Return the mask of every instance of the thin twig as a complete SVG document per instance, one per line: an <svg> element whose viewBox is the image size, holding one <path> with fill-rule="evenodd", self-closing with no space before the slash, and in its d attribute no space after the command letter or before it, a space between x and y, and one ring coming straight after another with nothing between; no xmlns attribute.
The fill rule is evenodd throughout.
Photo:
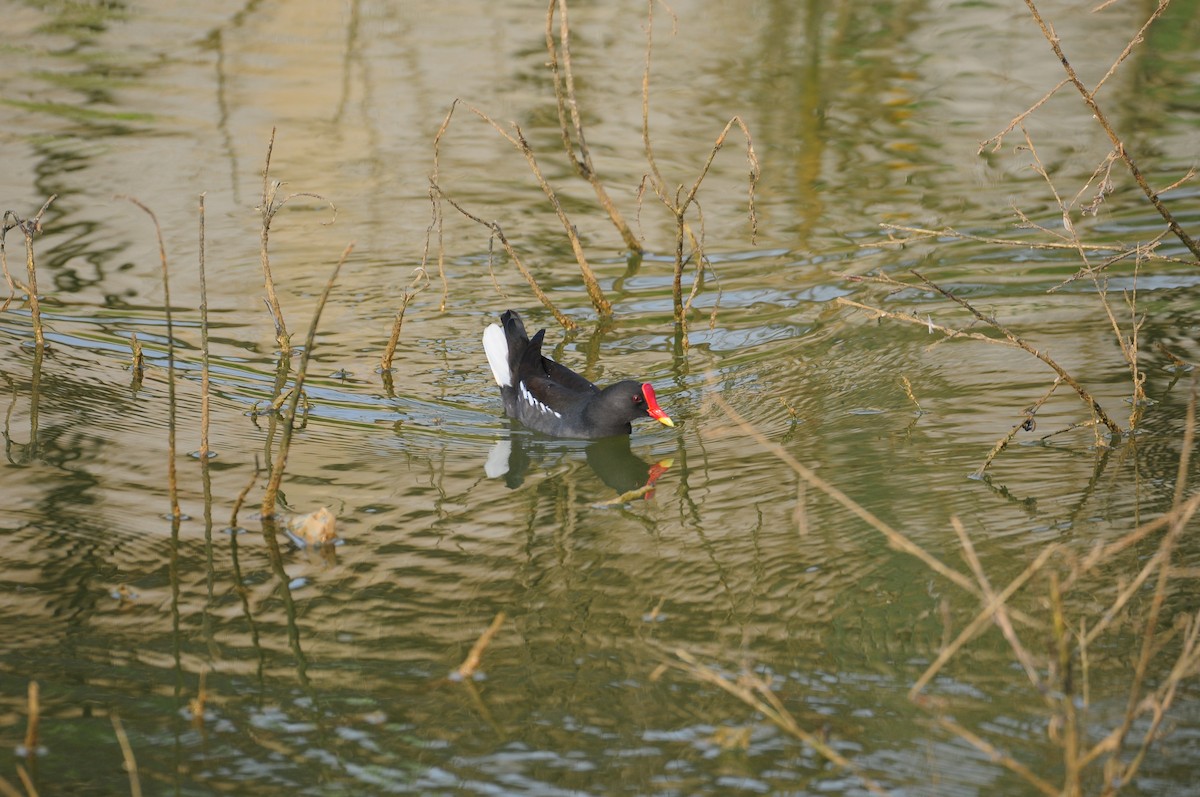
<svg viewBox="0 0 1200 797"><path fill-rule="evenodd" d="M500 611L495 617L490 625L475 642L464 660L454 673L457 678L468 681L476 672L481 662L483 653L493 638L499 631L506 619L506 612Z"/></svg>
<svg viewBox="0 0 1200 797"><path fill-rule="evenodd" d="M178 500L178 489L176 469L176 401L173 315L170 297L168 263L162 231L156 215L151 209L135 197L127 196L123 197L147 214L152 220L155 230L159 249L167 343L168 432L167 479L172 518L177 523L181 518L181 512Z"/></svg>
<svg viewBox="0 0 1200 797"><path fill-rule="evenodd" d="M269 261L269 239L271 222L274 216L275 198L281 183L270 181L270 165L276 133L276 129L273 125L264 164L262 192L260 206L261 221L260 232L260 258L268 304L275 324L277 342L285 359L290 353L290 338L275 289Z"/></svg>
<svg viewBox="0 0 1200 797"><path fill-rule="evenodd" d="M28 685L27 692L27 724L24 742L24 749L31 758L36 757L39 743L40 713L39 686L37 681L31 680Z"/></svg>
<svg viewBox="0 0 1200 797"><path fill-rule="evenodd" d="M488 222L470 212L454 200L441 192L440 187L434 185L439 197L447 202L461 214L467 218L490 229L493 235L501 244L538 299L554 316L560 325L569 330L574 330L578 326L574 321L560 311L550 298L543 290L506 237L498 222Z"/></svg>
<svg viewBox="0 0 1200 797"><path fill-rule="evenodd" d="M1133 323L1134 335L1127 339L1123 332L1107 297L1107 281L1102 283L1098 274L1092 267L1075 226L1071 220L1070 210L1079 195L1070 204L1064 203L1045 168L1027 131L1023 130L1027 150L1034 159L1034 170L1043 177L1055 198L1062 215L1063 223L1071 242L1076 246L1080 259L1084 264L1083 272L1090 278L1113 331L1119 347L1129 367L1134 388L1133 405L1130 418L1130 429L1135 428L1135 423L1144 401L1143 385L1144 379L1138 364L1138 351L1136 341L1136 331L1140 325L1135 318ZM1136 287L1137 261L1135 260L1134 281Z"/></svg>
<svg viewBox="0 0 1200 797"><path fill-rule="evenodd" d="M1004 137L1018 126L1035 111L1051 99L1055 93L1069 82L1068 79L1064 78L1035 103L1020 114L1013 118L1005 128L997 134L986 140L981 142L976 154L982 154L988 144L993 144L991 152L995 152L1000 149Z"/></svg>
<svg viewBox="0 0 1200 797"><path fill-rule="evenodd" d="M36 347L40 350L46 348L40 310L33 242L34 235L42 232L41 218L52 202L57 198L57 193L49 197L32 219L22 219L12 210L4 212L4 222L0 232L0 262L10 293L0 310L6 309L15 295L14 282L8 270L5 248L6 233L14 228L20 229L24 237L26 253L27 283L31 317Z"/></svg>
<svg viewBox="0 0 1200 797"><path fill-rule="evenodd" d="M391 332L380 361L380 371L386 373L392 371L392 364L396 348L398 345L407 308L412 300L427 286L429 281L424 268L415 269L412 281L405 289L402 296L400 309L396 314Z"/></svg>
<svg viewBox="0 0 1200 797"><path fill-rule="evenodd" d="M114 711L109 715L123 755L123 765L127 772L130 780L130 789L132 797L141 797L142 793L137 763L131 746L118 714Z"/></svg>
<svg viewBox="0 0 1200 797"><path fill-rule="evenodd" d="M307 369L314 346L316 332L322 312L342 267L355 246L353 242L346 246L327 282L317 303L307 335L301 361L295 377L290 404L286 415L277 455L264 496L261 514L265 518L273 518L277 495L283 476L295 426L295 420L304 382L307 375Z"/></svg>
<svg viewBox="0 0 1200 797"><path fill-rule="evenodd" d="M491 127L524 156L539 186L549 201L567 236L578 264L590 299L601 316L607 317L612 315L611 304L606 297L587 259L576 229L559 200L557 194L543 175L535 154L525 137L519 125L511 123L512 133L508 132L486 113L474 106L456 99L452 104L446 118L435 139L435 159L440 149L440 140L447 130L455 108L461 104L471 113ZM464 212L461 206L455 205L456 209L473 219L478 217ZM447 195L439 189L439 196L448 200ZM492 228L494 224L480 222Z"/></svg>
<svg viewBox="0 0 1200 797"><path fill-rule="evenodd" d="M1038 776L1027 767L1007 754L1002 752L982 738L948 717L940 715L934 718L942 727L961 738L986 755L992 761L1000 764L1022 778L1040 792L1051 797L1061 797L1063 791Z"/></svg>
<svg viewBox="0 0 1200 797"><path fill-rule="evenodd" d="M569 29L566 0L549 0L546 22L546 44L550 59L549 64L552 72L561 132L565 151L575 171L592 186L597 198L621 236L628 250L635 253L642 253L642 245L626 222L597 175L587 143L579 110L571 62ZM561 71L559 66L558 49L555 45L553 23L556 7L560 16L559 37L561 49ZM578 156L572 137L572 130L578 145Z"/></svg>
<svg viewBox="0 0 1200 797"><path fill-rule="evenodd" d="M210 387L209 331L208 322L208 303L206 285L205 258L205 192L199 195L199 258L198 262L200 298L201 367L201 435L199 452L202 464L207 462L209 451Z"/></svg>
<svg viewBox="0 0 1200 797"><path fill-rule="evenodd" d="M873 794L886 795L891 793L880 784L865 774L861 767L841 754L817 735L802 728L791 713L787 711L766 681L750 672L743 672L736 682L716 672L709 667L701 666L696 658L685 650L675 650L674 654L678 661L669 661L670 666L688 674L695 679L718 687L761 714L782 731L802 742L831 763L853 774Z"/></svg>
<svg viewBox="0 0 1200 797"><path fill-rule="evenodd" d="M0 776L0 794L4 797L27 797L26 795L22 795L6 778Z"/></svg>
<svg viewBox="0 0 1200 797"><path fill-rule="evenodd" d="M1111 444L1118 442L1123 434L1120 427L1110 419L1098 402L1077 380L1045 352L1034 347L993 319L986 316L975 308L968 302L927 279L917 271L911 271L923 284L966 309L979 320L991 326L1001 333L1014 345L1026 351L1050 367L1067 384L1072 387L1084 402L1109 430L1112 436Z"/></svg>
<svg viewBox="0 0 1200 797"><path fill-rule="evenodd" d="M302 197L318 199L327 204L333 212L334 216L327 224L332 224L336 220L337 208L326 198L313 192L297 192L289 194L281 199L277 199L279 190L284 183L270 180L270 166L275 140L276 130L273 126L264 165L262 195L259 209L261 217L260 236L260 257L268 305L276 328L276 338L284 360L291 355L291 342L273 280L269 257L269 239L272 222L277 213L292 199Z"/></svg>
<svg viewBox="0 0 1200 797"><path fill-rule="evenodd" d="M38 797L39 793L32 779L24 766L17 764L17 770L18 776L26 790L26 797Z"/></svg>
<svg viewBox="0 0 1200 797"><path fill-rule="evenodd" d="M932 570L976 597L982 597L982 593L973 581L961 573L949 567L830 483L819 477L814 471L800 463L787 450L770 440L746 420L720 394L714 394L713 399L734 423L770 453L783 462L811 486L819 490L881 533L893 548L918 558Z"/></svg>
<svg viewBox="0 0 1200 797"><path fill-rule="evenodd" d="M1067 74L1069 80L1073 84L1125 163L1128 169L1146 196L1168 225L1175 236L1200 260L1200 243L1190 237L1162 202L1157 192L1151 187L1120 138L1114 130L1104 112L1096 101L1093 92L1088 90L1077 75L1062 49L1059 38L1042 16L1033 0L1025 0L1026 5ZM1161 0L1146 24L1150 24L1164 13L1168 5L1167 0Z"/></svg>
<svg viewBox="0 0 1200 797"><path fill-rule="evenodd" d="M914 242L942 237L1008 247L1038 250L1079 250L1079 245L1068 242L1062 243L991 237L973 235L950 228L933 229L886 223L878 225L889 233L886 241L874 240L857 245L864 248L883 246L905 246ZM1119 244L1081 244L1086 251L1115 253L1113 262L1142 253L1147 256L1154 253L1153 246L1161 238L1160 234L1149 244L1139 244L1132 247ZM1191 265L1193 261L1181 258L1154 254L1160 261ZM913 237L901 238L893 236L894 231L911 233Z"/></svg>
<svg viewBox="0 0 1200 797"><path fill-rule="evenodd" d="M1021 642L1010 620L1007 607L1003 602L999 602L994 612L994 620L1001 630L1034 688L1043 693L1046 689L1039 675L1037 666L1032 656ZM979 558L962 522L956 515L949 520L963 548L964 557L971 569L980 587L986 601L990 604L996 603L996 595Z"/></svg>
<svg viewBox="0 0 1200 797"><path fill-rule="evenodd" d="M907 696L914 701L932 679L959 650L994 618L996 614L1018 590L1044 566L1051 556L1057 553L1060 548L1056 545L1049 545L1043 549L1035 559L1004 590L988 599L984 598L984 606L980 612L959 634L950 644L942 649L936 658L910 688ZM983 593L977 587L973 591Z"/></svg>
<svg viewBox="0 0 1200 797"><path fill-rule="evenodd" d="M1031 426L1037 413L1044 404L1054 393L1062 382L1061 378L1056 377L1052 384L1042 396L1023 412L1023 422L1013 425L1010 431L996 443L983 462L973 475L978 478L982 476L995 458L1006 449L1018 432L1024 429L1031 430Z"/></svg>

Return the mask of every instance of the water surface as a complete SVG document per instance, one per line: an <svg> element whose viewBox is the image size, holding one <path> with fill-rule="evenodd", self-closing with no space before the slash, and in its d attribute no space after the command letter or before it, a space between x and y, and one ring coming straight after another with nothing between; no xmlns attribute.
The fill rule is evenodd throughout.
<svg viewBox="0 0 1200 797"><path fill-rule="evenodd" d="M130 789L111 716L120 716L146 793L864 794L865 785L712 684L679 668L681 651L714 673L767 678L783 707L885 789L904 794L1029 794L1029 784L937 722L947 716L1055 784L1063 766L1049 709L994 626L968 645L927 689L937 710L915 706L907 692L979 604L790 469L754 431L957 571L970 573L951 522L961 519L993 584L1006 585L1049 545L1062 545L1056 568L1167 510L1174 497L1191 376L1158 347L1196 363L1195 267L1157 261L1109 270L1110 303L1128 335L1134 290L1148 406L1133 435L1099 447L1084 404L1062 387L980 480L969 477L1051 383L1054 373L1024 352L940 335L838 306L840 297L966 329L973 319L932 290L895 291L850 276L922 272L1054 355L1127 427L1131 379L1093 281L1075 280L1078 253L944 239L890 247L882 223L1049 241L1015 215L1061 232L1061 212L1017 129L995 153L977 150L1062 78L1059 64L1023 7L995 4L762 3L691 2L656 8L651 120L654 149L669 184L691 185L724 124L736 113L747 123L762 170L752 235L744 139L732 132L699 194L710 266L685 341L671 319L672 220L640 182L647 171L640 131L646 7L626 2L570 9L577 88L597 169L647 249L638 264L562 157L539 4L250 3L11 6L5 62L4 206L28 217L55 193L36 244L49 352L38 353L21 296L0 317L4 426L5 641L0 648L3 739L16 751L24 740L27 684L40 684L42 756L10 760L0 774L17 784L16 763L31 768L42 793L121 794ZM651 381L678 427L638 426L628 445L543 440L507 422L477 341L484 327L510 306L547 332L554 356L600 383L631 376ZM1200 142L1197 4L1176 2L1098 95L1154 186L1174 184L1194 163ZM293 197L273 224L270 253L288 326L301 343L318 295L345 245L356 244L325 309L310 368L308 416L293 443L282 491L287 512L333 509L344 544L319 552L262 532L262 473L240 507L237 498L277 451L278 350L263 298L259 237L263 163L274 126L273 175ZM615 312L604 322L590 305L563 230L520 154L460 106L440 148L439 183L452 198L502 228L552 299L580 328L561 331L486 230L445 207L445 296L438 275L410 302L391 380L377 372L380 354L426 245L434 139L455 97L522 129L563 200ZM1087 183L1109 144L1067 89L1026 122L1039 158L1067 199ZM1085 726L1094 743L1121 720L1150 589L1090 651ZM1077 69L1094 85L1150 12L1149 4L1121 4L1094 15L1057 3L1046 8ZM1128 794L1186 794L1196 765L1195 683L1188 681ZM1164 226L1119 165L1100 213L1072 220L1093 243L1148 241ZM156 236L149 218L117 195L136 196L158 215L171 269L181 523L169 520L167 340ZM1066 595L1072 610L1093 619L1155 551L1156 535L1099 568ZM213 458L206 472L190 453L200 448L199 196L204 193ZM449 678L499 612L506 617L471 680ZM1187 578L1171 582L1163 628L1197 611ZM1196 190L1190 183L1164 195L1183 225L1197 229ZM1054 657L1045 625L1021 631L1046 672ZM1024 612L1045 612L1048 577L1014 600ZM1185 534L1174 563L1194 573L1198 550ZM129 369L134 333L149 362L140 382ZM9 267L20 276L23 242L9 232ZM629 497L655 469L652 495ZM1187 256L1169 237L1160 254Z"/></svg>

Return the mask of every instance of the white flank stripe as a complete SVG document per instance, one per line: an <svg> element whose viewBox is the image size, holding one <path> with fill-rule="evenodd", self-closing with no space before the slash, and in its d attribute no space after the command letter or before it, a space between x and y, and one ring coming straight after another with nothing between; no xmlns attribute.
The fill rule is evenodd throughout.
<svg viewBox="0 0 1200 797"><path fill-rule="evenodd" d="M512 376L508 362L508 343L503 329L497 324L491 324L484 331L482 342L493 376L500 387L511 386L512 382Z"/></svg>
<svg viewBox="0 0 1200 797"><path fill-rule="evenodd" d="M528 390L523 382L519 384L519 393L522 398L540 412L545 413L550 413L558 418L562 417L560 413L551 409L546 405L535 398Z"/></svg>

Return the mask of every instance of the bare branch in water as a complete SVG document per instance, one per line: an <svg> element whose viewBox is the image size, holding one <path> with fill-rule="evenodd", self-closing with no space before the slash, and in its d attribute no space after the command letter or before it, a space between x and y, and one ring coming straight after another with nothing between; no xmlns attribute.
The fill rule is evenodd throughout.
<svg viewBox="0 0 1200 797"><path fill-rule="evenodd" d="M574 75L572 70L566 0L549 0L547 13L545 38L550 60L549 65L553 74L557 108L564 149L575 171L591 185L599 202L620 234L628 250L640 254L643 250L641 243L628 225L608 194L595 169L585 135L575 91ZM559 16L559 40L561 47L561 68L558 48L555 43L553 24L556 8Z"/></svg>
<svg viewBox="0 0 1200 797"><path fill-rule="evenodd" d="M290 403L286 414L278 452L276 457L264 496L261 513L264 518L273 518L278 492L283 476L295 426L295 420L308 366L315 343L315 337L320 317L340 271L356 245L352 241L343 251L324 288L316 306L306 339L303 352L292 390Z"/></svg>

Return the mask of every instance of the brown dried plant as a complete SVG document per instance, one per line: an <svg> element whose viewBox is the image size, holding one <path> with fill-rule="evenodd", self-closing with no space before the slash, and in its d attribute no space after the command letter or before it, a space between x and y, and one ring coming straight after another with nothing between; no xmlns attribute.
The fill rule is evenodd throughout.
<svg viewBox="0 0 1200 797"><path fill-rule="evenodd" d="M1195 443L1197 391L1193 386L1171 508L1160 517L1141 524L1109 543L1098 543L1082 557L1061 543L1043 545L1019 574L1002 586L993 584L963 522L956 517L949 522L959 544L966 572L930 554L901 529L889 524L818 475L761 432L718 395L713 398L732 422L795 473L801 483L818 490L884 536L891 548L918 558L934 575L960 589L966 602L978 605L956 633L948 633L938 655L912 683L908 698L940 727L1022 780L1034 794L1074 797L1088 793L1115 795L1132 783L1154 745L1170 732L1169 712L1200 673L1200 611L1168 599L1191 588L1197 571L1179 565L1179 544L1200 509L1200 494L1189 494L1190 454ZM1043 704L1046 738L1060 760L1045 757L1032 764L953 716L968 708L966 697L930 693L936 676L950 669L958 679L971 679L972 663L955 664L992 628L1000 633L1036 699ZM720 688L836 766L857 776L872 793L887 793L857 762L838 753L821 735L804 729L765 680L746 669L730 675L683 650L659 651L663 663L654 676L669 668ZM1093 712L1093 671L1100 665L1124 675L1125 709L1114 723L1103 706ZM1133 635L1132 656L1094 661L1090 651L1097 645L1127 644ZM954 621L950 597L943 598L943 615L949 632Z"/></svg>
<svg viewBox="0 0 1200 797"><path fill-rule="evenodd" d="M703 224L697 194L732 129L739 129L746 141L746 155L750 166L748 195L752 237L757 225L754 194L760 171L749 129L740 117L730 119L719 134L701 170L690 186L670 187L661 173L651 142L649 120L649 95L654 1L649 0L647 14L646 65L642 83L643 144L649 170L637 191L639 211L646 191L652 192L669 212L676 230L674 245L674 312L681 342L686 347L686 317L703 284L702 274L712 268L703 252ZM581 273L589 298L601 317L610 317L613 308L587 258L583 244L554 187L547 181L535 153L518 124L512 123L506 128L481 109L456 98L434 139L434 162L431 178L431 200L434 205L432 231L436 230L439 240L439 271L442 260L441 247L442 216L439 203L445 201L466 218L490 229L492 241L499 241L536 296L565 329L574 329L576 324L555 306L518 254L498 221L487 221L452 199L439 183L441 149L456 108L461 104L522 154L565 231ZM645 249L610 196L595 167L587 141L576 92L570 41L567 0L549 0L546 17L545 37L554 88L560 133L567 158L574 171L591 185L599 203L635 259ZM695 263L696 272L688 297L683 296L682 275L688 263ZM699 221L699 232L689 219L694 211Z"/></svg>
<svg viewBox="0 0 1200 797"><path fill-rule="evenodd" d="M270 265L269 250L269 241L271 228L275 215L291 200L300 197L315 198L327 204L335 216L327 224L332 224L336 219L337 210L333 203L319 194L308 192L299 192L291 193L279 198L279 189L284 185L281 181L270 179L270 168L276 132L273 126L264 163L261 201L258 209L261 217L260 236L260 258L265 288L267 295L266 301L276 328L276 339L282 353L282 360L286 361L291 352L291 342L275 287Z"/></svg>
<svg viewBox="0 0 1200 797"><path fill-rule="evenodd" d="M41 220L50 205L57 198L57 194L49 197L32 219L21 218L15 211L9 210L4 213L3 224L0 228L0 266L10 294L0 306L0 311L6 310L15 296L18 285L11 275L8 267L5 246L7 233L13 229L19 229L23 235L25 243L27 284L22 287L28 296L36 347L40 350L46 347L41 319L33 241L33 237L42 232Z"/></svg>
<svg viewBox="0 0 1200 797"><path fill-rule="evenodd" d="M1092 419L1068 427L1091 426L1098 448L1116 444L1126 431L1136 430L1148 403L1144 390L1146 376L1139 361L1139 334L1145 317L1138 313L1136 279L1149 262L1200 264L1200 246L1181 227L1160 196L1194 177L1194 168L1167 187L1155 189L1148 183L1132 153L1113 127L1096 96L1143 38L1147 29L1162 17L1169 3L1161 0L1093 89L1084 85L1065 54L1063 43L1032 0L1025 0L1031 15L1065 71L1067 76L1013 120L1003 130L980 144L979 151L997 151L1008 134L1019 128L1025 141L1016 150L1028 154L1031 169L1044 180L1062 219L1062 231L1037 223L1021 209L1015 209L1018 227L1038 231L1040 238L980 237L949 228L937 229L885 224L889 246L947 238L1007 247L1074 251L1081 265L1073 276L1048 290L1053 292L1076 280L1089 279L1129 371L1131 410L1124 429L1115 422L1082 383L1046 353L992 317L983 314L949 290L917 274L916 284L890 277L867 278L894 289L913 287L933 290L970 312L972 325L981 323L1001 334L1002 338L934 322L932 316L895 312L840 297L838 303L883 318L920 325L951 338L966 338L1017 347L1047 364L1056 374L1046 394L1018 414L1018 424L997 442L976 473L981 476L1021 428L1031 428L1034 414L1062 383L1074 389L1088 409ZM1033 140L1023 125L1026 120L1067 84L1076 87L1091 116L1111 141L1112 149L1103 156L1084 185L1073 193L1060 191L1039 156ZM1085 241L1075 219L1094 214L1113 189L1112 172L1118 163L1122 163L1167 225L1148 241L1131 244L1096 244ZM1114 265L1133 263L1133 288L1122 293L1121 308L1110 296L1107 273ZM1196 256L1195 260L1158 254L1158 247L1171 234ZM1099 435L1101 425L1108 430L1107 440Z"/></svg>
<svg viewBox="0 0 1200 797"><path fill-rule="evenodd" d="M702 285L703 274L712 267L705 254L703 242L703 217L697 198L699 190L731 131L736 127L744 137L748 164L748 209L752 242L757 234L757 216L755 206L755 190L761 174L761 168L754 150L752 136L745 122L738 115L730 119L717 137L701 170L689 189L680 183L673 190L663 176L654 153L650 131L650 84L655 0L647 0L646 55L642 84L642 135L645 155L650 171L643 179L643 189L648 187L667 210L675 225L673 303L677 335L683 348L688 347L687 315ZM695 270L690 291L686 301L683 297L682 280L684 268L689 262L694 263ZM697 210L699 233L694 229L687 216L694 206ZM715 323L717 307L713 307L711 323Z"/></svg>
<svg viewBox="0 0 1200 797"><path fill-rule="evenodd" d="M330 275L316 305L308 331L300 363L290 395L290 401L284 416L284 424L279 446L264 495L261 514L265 520L273 519L278 493L283 477L295 427L295 422L311 355L320 318L340 271L356 245L352 242L345 248Z"/></svg>

